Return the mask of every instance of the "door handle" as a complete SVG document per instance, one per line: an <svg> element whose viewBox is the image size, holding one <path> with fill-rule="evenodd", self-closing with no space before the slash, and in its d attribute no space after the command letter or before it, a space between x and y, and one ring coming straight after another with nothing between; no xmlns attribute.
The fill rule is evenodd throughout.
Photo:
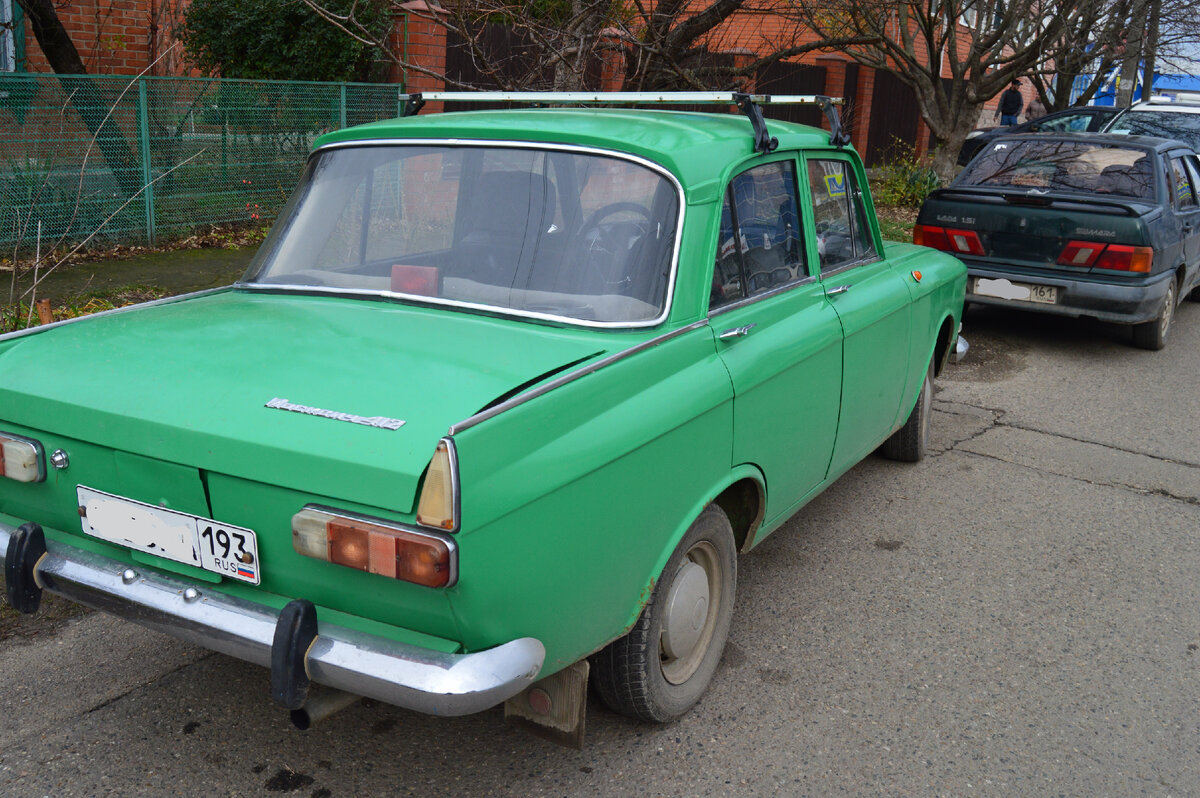
<svg viewBox="0 0 1200 798"><path fill-rule="evenodd" d="M726 340L744 336L748 334L756 325L754 322L740 327L731 328L723 331L718 335L719 339Z"/></svg>
<svg viewBox="0 0 1200 798"><path fill-rule="evenodd" d="M853 286L847 284L834 287L827 289L826 292L827 297L829 297L845 293Z"/></svg>

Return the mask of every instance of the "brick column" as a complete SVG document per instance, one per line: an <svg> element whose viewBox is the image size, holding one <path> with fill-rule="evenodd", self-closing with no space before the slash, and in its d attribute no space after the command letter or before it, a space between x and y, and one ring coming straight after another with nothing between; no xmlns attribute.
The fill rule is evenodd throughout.
<svg viewBox="0 0 1200 798"><path fill-rule="evenodd" d="M596 88L600 91L619 91L623 88L626 68L626 49L624 45L620 30L615 28L607 28L600 31L601 46L599 51L601 63L599 84Z"/></svg>
<svg viewBox="0 0 1200 798"><path fill-rule="evenodd" d="M399 6L403 17L403 28L396 26L393 30L392 45L396 51L406 56L408 62L432 71L442 77L446 73L446 28L425 17L447 13L437 5L431 5L424 0L412 0ZM407 70L406 92L439 91L446 88L444 79L413 70ZM407 49L405 49L405 31L407 31ZM429 110L441 110L430 105Z"/></svg>

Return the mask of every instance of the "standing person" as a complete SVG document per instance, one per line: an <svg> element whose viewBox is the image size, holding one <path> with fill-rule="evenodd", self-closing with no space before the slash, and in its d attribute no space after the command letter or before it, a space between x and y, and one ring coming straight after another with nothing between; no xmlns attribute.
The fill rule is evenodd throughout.
<svg viewBox="0 0 1200 798"><path fill-rule="evenodd" d="M999 118L1001 126L1009 126L1017 124L1019 115L1024 105L1024 100L1020 90L1020 80L1014 80L1010 86L1002 95L994 117Z"/></svg>
<svg viewBox="0 0 1200 798"><path fill-rule="evenodd" d="M1047 111L1039 96L1035 95L1030 101L1025 110L1026 121L1030 121L1046 115Z"/></svg>

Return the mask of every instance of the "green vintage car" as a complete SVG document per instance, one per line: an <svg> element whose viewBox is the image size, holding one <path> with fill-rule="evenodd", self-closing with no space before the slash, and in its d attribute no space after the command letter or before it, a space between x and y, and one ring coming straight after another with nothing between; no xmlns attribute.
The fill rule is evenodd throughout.
<svg viewBox="0 0 1200 798"><path fill-rule="evenodd" d="M761 119L767 97L710 96L741 109L742 115L579 106L419 114L331 133L318 140L301 182L241 283L12 334L0 338L0 544L9 601L31 613L45 590L270 669L271 693L303 726L358 695L433 714L470 714L504 702L511 714L569 733L580 727L587 683L616 711L651 721L674 720L698 700L718 665L733 613L736 561L848 469L877 449L898 460L920 460L929 434L931 382L955 351L967 273L951 254L881 240L859 157L844 145L834 106L822 97L834 132ZM579 95L538 96L538 102L578 103ZM628 98L584 96L595 104Z"/></svg>

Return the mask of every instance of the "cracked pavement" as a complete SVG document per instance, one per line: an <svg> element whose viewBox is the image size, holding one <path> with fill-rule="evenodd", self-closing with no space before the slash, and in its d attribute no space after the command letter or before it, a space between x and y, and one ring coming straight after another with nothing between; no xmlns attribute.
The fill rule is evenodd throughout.
<svg viewBox="0 0 1200 798"><path fill-rule="evenodd" d="M499 709L466 718L431 718L375 703L357 703L307 733L294 730L267 697L267 671L93 613L54 636L0 646L0 794L9 795L445 795L1131 795L1182 796L1200 793L1200 372L1200 303L1183 304L1168 349L1154 354L1129 347L1127 330L1094 323L975 308L965 322L972 353L937 380L932 455L915 466L869 457L741 560L732 635L715 682L695 710L675 725L647 726L620 719L590 700L586 749L564 750L505 725Z"/></svg>

